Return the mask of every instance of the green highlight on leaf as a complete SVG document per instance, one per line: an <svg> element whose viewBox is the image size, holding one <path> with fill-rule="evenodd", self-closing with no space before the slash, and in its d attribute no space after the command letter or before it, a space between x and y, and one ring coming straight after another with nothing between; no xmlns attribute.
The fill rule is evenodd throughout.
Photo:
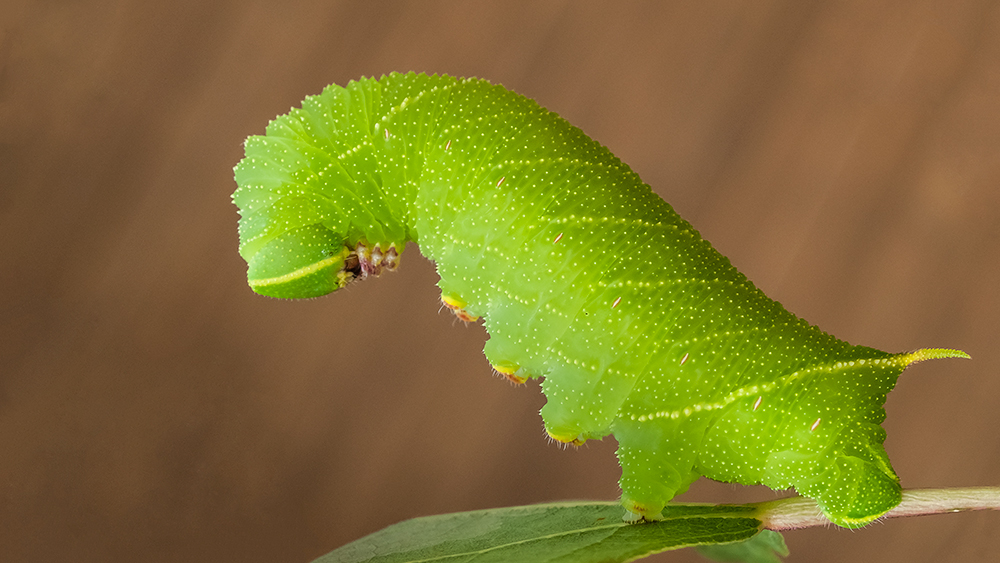
<svg viewBox="0 0 1000 563"><path fill-rule="evenodd" d="M669 504L664 510L662 521L627 524L620 520L616 502L568 502L503 508L416 518L393 525L342 547L319 558L314 563L391 563L449 561L501 562L627 562L660 552L693 546L712 560L751 563L778 563L789 551L778 531L830 525L814 499L795 496L748 505ZM902 502L884 517L891 518L953 513L974 510L1000 510L1000 487L974 487L970 488L914 489L903 491Z"/></svg>
<svg viewBox="0 0 1000 563"><path fill-rule="evenodd" d="M664 520L640 524L626 524L621 520L621 506L615 502L566 502L484 510L417 518L398 523L342 547L317 559L313 563L347 563L462 562L491 563L495 562L544 563L611 563L632 561L657 553L686 547L744 541L757 535L763 523L754 517L757 508L747 505L670 505L664 511ZM773 536L742 549L760 553L764 545L775 544ZM776 561L758 558L746 561Z"/></svg>
<svg viewBox="0 0 1000 563"><path fill-rule="evenodd" d="M726 563L781 563L781 556L787 556L789 551L783 537L780 533L770 530L764 530L746 541L733 543L696 546L697 551L703 556L711 560Z"/></svg>

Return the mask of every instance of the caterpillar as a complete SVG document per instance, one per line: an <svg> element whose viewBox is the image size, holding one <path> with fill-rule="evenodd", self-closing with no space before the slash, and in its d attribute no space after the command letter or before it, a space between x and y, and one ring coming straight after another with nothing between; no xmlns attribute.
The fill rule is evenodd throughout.
<svg viewBox="0 0 1000 563"><path fill-rule="evenodd" d="M539 377L547 402L540 412L549 437L571 445L611 435L617 440L626 520L656 519L665 504L699 478L795 490L814 499L832 523L851 528L869 523L900 503L901 485L883 447L886 396L906 366L930 358L969 357L960 350L927 349L895 354L843 342L800 319L766 296L606 148L536 102L481 79L396 73L328 87L268 124L265 135L247 138L244 158L236 165L233 200L239 209L239 252L248 264L248 283L256 293L281 298L312 298L397 267L406 243L412 241L437 267L442 302L465 322L481 319L490 336L483 351L496 371L517 383Z"/></svg>

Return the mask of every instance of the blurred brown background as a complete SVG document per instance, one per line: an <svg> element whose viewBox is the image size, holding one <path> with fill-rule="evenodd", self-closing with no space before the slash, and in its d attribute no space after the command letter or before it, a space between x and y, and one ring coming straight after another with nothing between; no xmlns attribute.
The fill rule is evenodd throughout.
<svg viewBox="0 0 1000 563"><path fill-rule="evenodd" d="M538 385L515 388L492 375L480 351L486 334L440 311L433 267L410 248L400 271L324 299L289 303L255 296L244 284L245 265L237 255L236 212L229 199L243 139L324 86L363 76L410 70L481 76L534 98L611 148L767 293L810 321L849 341L897 351L927 346L962 347L975 359L924 363L907 371L888 401L887 448L906 487L1000 485L1000 296L1000 7L994 2L731 2L699 3L563 1L260 2L6 1L0 15L0 561L307 561L363 535L411 516L566 499L615 499L619 472L611 439L567 452L543 439ZM862 531L817 529L788 533L792 561L995 561L1000 559L1000 513L972 513L880 523ZM701 482L684 499L691 501L768 500L769 490ZM676 552L661 561L694 561L695 553Z"/></svg>

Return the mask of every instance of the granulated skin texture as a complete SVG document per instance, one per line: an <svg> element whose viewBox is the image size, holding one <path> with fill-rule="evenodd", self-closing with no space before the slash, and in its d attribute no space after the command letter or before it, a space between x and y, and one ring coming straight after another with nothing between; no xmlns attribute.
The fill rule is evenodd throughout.
<svg viewBox="0 0 1000 563"><path fill-rule="evenodd" d="M618 442L623 506L635 515L654 519L664 505L702 475L716 480L790 488L816 499L833 523L854 527L870 522L898 504L901 488L884 449L883 404L899 375L911 362L966 354L937 348L900 355L848 344L799 319L763 294L616 157L572 125L526 98L482 80L410 74L392 75L328 88L269 124L266 136L250 137L236 172L242 256L249 262L249 283L258 293L290 299L326 294L360 277L395 267L405 243L412 240L437 265L443 302L465 321L482 318L490 337L484 352L497 371L518 382L540 377L548 401L541 413L550 437L572 445L613 434Z"/></svg>

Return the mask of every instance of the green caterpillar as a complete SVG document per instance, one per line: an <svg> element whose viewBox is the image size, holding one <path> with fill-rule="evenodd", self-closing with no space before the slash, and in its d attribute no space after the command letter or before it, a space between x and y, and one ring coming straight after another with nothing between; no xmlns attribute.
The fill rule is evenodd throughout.
<svg viewBox="0 0 1000 563"><path fill-rule="evenodd" d="M764 295L606 148L531 100L483 80L410 74L333 85L269 124L265 135L247 138L244 159L235 167L241 255L247 260L249 284L257 293L282 298L305 298L327 294L351 282L395 267L406 242L413 241L438 267L443 302L465 321L482 318L490 337L484 351L494 368L516 382L540 376L547 403L541 412L549 436L574 445L613 434L619 444L622 502L632 519L655 519L666 503L701 475L721 481L789 488L818 501L827 518L840 526L859 527L879 517L900 502L900 484L882 445L885 398L906 366L930 358L969 357L959 350L928 349L898 355L846 343L801 320Z"/></svg>

